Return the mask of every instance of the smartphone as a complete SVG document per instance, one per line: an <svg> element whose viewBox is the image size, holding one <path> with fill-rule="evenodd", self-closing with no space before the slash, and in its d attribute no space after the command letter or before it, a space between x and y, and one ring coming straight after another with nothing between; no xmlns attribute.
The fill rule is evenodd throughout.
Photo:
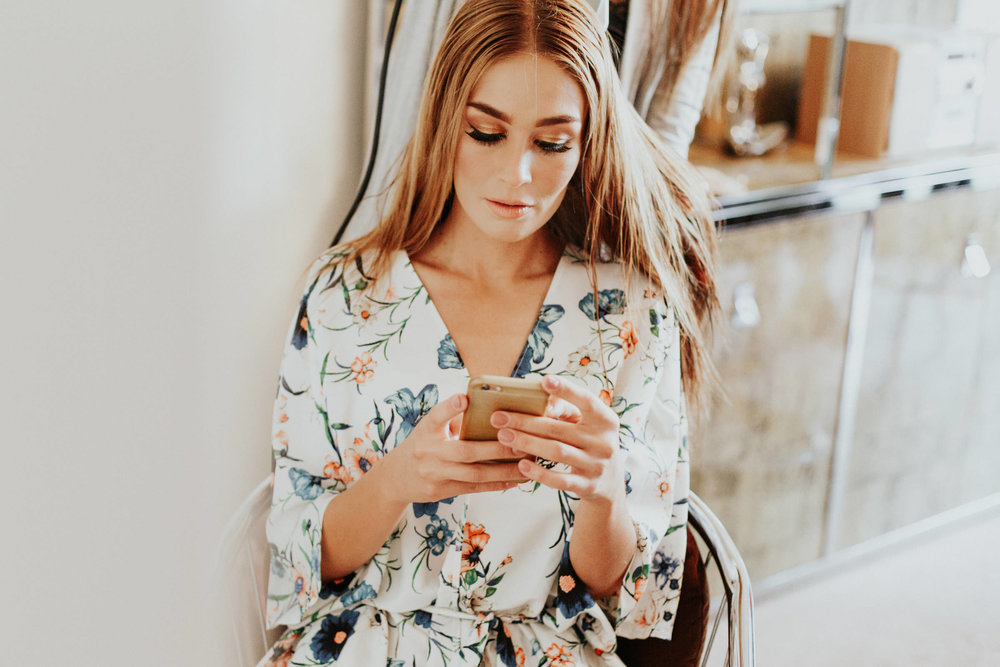
<svg viewBox="0 0 1000 667"><path fill-rule="evenodd" d="M544 414L548 403L549 395L542 387L540 380L484 375L470 379L467 392L469 403L463 418L460 436L462 440L496 440L498 430L490 424L490 418L495 411L502 410L540 416Z"/></svg>

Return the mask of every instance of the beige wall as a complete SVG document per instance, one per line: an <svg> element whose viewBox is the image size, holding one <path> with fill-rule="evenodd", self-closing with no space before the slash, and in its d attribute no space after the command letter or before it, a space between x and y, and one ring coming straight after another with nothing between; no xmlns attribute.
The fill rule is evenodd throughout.
<svg viewBox="0 0 1000 667"><path fill-rule="evenodd" d="M205 622L211 556L220 525L268 468L269 412L281 343L295 305L295 280L308 261L324 247L357 182L361 157L361 88L365 26L364 3L314 0L177 0L167 3L42 0L3 4L0 19L0 359L3 458L0 491L4 545L0 556L1 626L3 665L215 665Z"/></svg>

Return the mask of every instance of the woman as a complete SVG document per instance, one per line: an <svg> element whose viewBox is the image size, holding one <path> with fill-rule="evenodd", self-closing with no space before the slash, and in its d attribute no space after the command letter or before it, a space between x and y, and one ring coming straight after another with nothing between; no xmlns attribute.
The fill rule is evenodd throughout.
<svg viewBox="0 0 1000 667"><path fill-rule="evenodd" d="M273 549L267 620L290 628L261 664L328 665L496 664L617 665L616 636L670 638L683 567L688 479L685 398L697 400L708 368L705 331L717 307L713 277L714 233L705 196L630 107L617 80L608 42L584 0L467 0L450 25L432 68L413 139L404 153L394 200L374 232L327 252L313 265L283 360L275 414L275 490L267 532ZM475 443L457 440L469 377L483 373L540 378L552 398L546 417L495 412L498 441Z"/></svg>
<svg viewBox="0 0 1000 667"><path fill-rule="evenodd" d="M668 147L686 158L709 90L719 90L718 81L725 68L729 37L735 14L736 0L587 0L610 33L616 65L629 101ZM416 115L431 60L450 21L465 0L421 0L417 2L404 2L388 63L384 108L392 111L383 115L371 176L355 215L350 217L345 238L350 239L370 231L381 214L376 205L397 174L402 151L415 130ZM731 190L734 184L715 169L700 170L722 193Z"/></svg>

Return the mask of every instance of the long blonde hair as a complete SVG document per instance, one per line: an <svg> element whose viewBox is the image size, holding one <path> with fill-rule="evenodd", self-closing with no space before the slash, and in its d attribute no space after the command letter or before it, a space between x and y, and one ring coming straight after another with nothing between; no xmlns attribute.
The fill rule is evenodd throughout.
<svg viewBox="0 0 1000 667"><path fill-rule="evenodd" d="M586 98L587 118L581 137L581 161L559 210L548 224L562 241L581 247L594 266L609 254L624 263L627 276L639 271L659 286L678 319L681 334L683 383L688 402L697 408L712 371L708 355L710 325L718 310L715 281L715 232L707 189L685 162L670 152L627 102L616 74L607 37L598 26L592 8L582 0L467 0L452 20L433 63L421 103L414 136L404 150L391 204L374 230L347 245L353 258L372 252L368 266L375 277L384 274L395 250L419 253L448 212L452 199L453 167L466 104L485 71L504 58L525 53L548 57L577 81Z"/></svg>

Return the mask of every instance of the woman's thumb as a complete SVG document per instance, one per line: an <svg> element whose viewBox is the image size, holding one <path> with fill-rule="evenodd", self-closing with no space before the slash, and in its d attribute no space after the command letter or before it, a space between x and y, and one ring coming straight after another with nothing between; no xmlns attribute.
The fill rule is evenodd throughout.
<svg viewBox="0 0 1000 667"><path fill-rule="evenodd" d="M438 403L427 415L435 426L445 426L456 416L462 413L466 408L468 401L467 397L463 394L456 394Z"/></svg>

